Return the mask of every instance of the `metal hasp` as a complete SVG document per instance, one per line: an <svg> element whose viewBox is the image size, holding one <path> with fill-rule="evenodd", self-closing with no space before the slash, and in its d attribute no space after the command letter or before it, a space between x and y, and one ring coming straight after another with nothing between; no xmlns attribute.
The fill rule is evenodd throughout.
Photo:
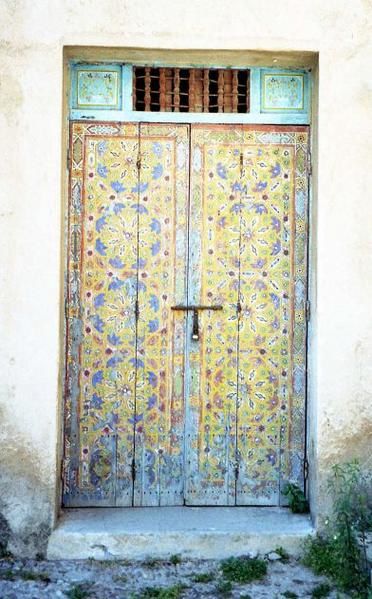
<svg viewBox="0 0 372 599"><path fill-rule="evenodd" d="M220 305L209 306L205 305L193 305L187 306L177 305L171 307L172 310L176 310L187 311L191 310L193 313L193 318L192 337L191 335L192 340L199 340L199 323L198 310L222 310L224 306Z"/></svg>

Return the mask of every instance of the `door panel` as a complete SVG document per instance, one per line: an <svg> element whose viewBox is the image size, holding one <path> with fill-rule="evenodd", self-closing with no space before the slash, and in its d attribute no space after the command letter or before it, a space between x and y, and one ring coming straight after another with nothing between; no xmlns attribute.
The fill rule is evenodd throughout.
<svg viewBox="0 0 372 599"><path fill-rule="evenodd" d="M73 123L71 133L72 164L71 169L71 196L68 227L69 239L67 297L67 355L65 429L65 468L64 505L115 505L116 494L120 493L123 505L131 505L132 499L131 463L133 430L130 421L134 414L135 372L133 364L135 349L133 342L135 338L136 258L137 251L136 230L136 213L128 207L136 200L132 190L137 182L138 127L134 125L88 125ZM117 445L118 433L129 449L122 464L117 464ZM117 469L119 465L119 488L117 488Z"/></svg>
<svg viewBox="0 0 372 599"><path fill-rule="evenodd" d="M139 282L138 291L139 313L137 333L137 362L135 444L136 472L134 487L134 505L183 505L184 379L184 338L185 320L184 315L175 319L171 306L185 301L186 288L187 246L186 241L189 156L188 126L140 125L140 161L138 204L139 234L138 274Z"/></svg>
<svg viewBox="0 0 372 599"><path fill-rule="evenodd" d="M188 394L186 400L186 453L186 503L190 505L233 505L235 500L236 418L238 327L237 310L239 286L240 202L240 179L241 175L240 152L242 136L240 127L221 127L211 128L193 126L191 137L190 241L190 272L188 298L188 304L223 306L221 311L199 311L200 340L189 342Z"/></svg>
<svg viewBox="0 0 372 599"><path fill-rule="evenodd" d="M70 187L67 301L66 390L65 419L64 506L178 504L183 502L183 428L184 318L173 324L172 304L185 299L186 263L187 248L185 238L188 189L188 126L150 126L74 123L71 129L71 147L72 163Z"/></svg>
<svg viewBox="0 0 372 599"><path fill-rule="evenodd" d="M305 319L307 244L307 181L306 164L308 135L305 127L245 127L243 134L242 208L241 215L241 258L239 340L239 387L237 413L239 476L237 480L237 505L280 505L282 486L289 480L303 486L303 470L305 415L306 319Z"/></svg>

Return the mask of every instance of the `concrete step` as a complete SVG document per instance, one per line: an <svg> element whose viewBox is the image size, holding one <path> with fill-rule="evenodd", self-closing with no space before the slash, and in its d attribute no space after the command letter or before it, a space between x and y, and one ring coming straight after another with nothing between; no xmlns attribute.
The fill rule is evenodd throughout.
<svg viewBox="0 0 372 599"><path fill-rule="evenodd" d="M98 560L121 559L165 559L174 554L192 558L218 559L252 552L267 553L280 545L292 555L300 555L303 539L315 533L310 517L306 515L295 515L285 508L207 507L160 507L158 508L92 508L64 510L49 540L47 555L48 559L82 559L93 558Z"/></svg>

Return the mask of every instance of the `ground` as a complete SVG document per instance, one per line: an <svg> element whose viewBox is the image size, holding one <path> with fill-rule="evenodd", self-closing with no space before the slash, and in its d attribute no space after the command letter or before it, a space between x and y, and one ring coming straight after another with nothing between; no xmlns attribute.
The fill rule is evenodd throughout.
<svg viewBox="0 0 372 599"><path fill-rule="evenodd" d="M184 559L180 556L170 556L169 561L148 560L144 562L79 560L51 561L9 558L0 560L0 599L46 598L93 599L185 599L229 597L233 599L270 599L328 597L332 599L339 597L335 590L327 589L328 581L323 577L316 576L297 560L280 557L276 552L262 557L267 563L267 573L261 580L247 584L231 583L224 577L221 568L221 562L216 560L192 560Z"/></svg>

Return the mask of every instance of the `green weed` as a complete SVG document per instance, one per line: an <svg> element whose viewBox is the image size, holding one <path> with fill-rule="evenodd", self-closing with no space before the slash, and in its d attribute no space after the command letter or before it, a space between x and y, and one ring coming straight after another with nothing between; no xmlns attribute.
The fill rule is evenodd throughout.
<svg viewBox="0 0 372 599"><path fill-rule="evenodd" d="M283 547L280 546L276 548L275 551L281 557L281 561L284 563L288 563L290 559L290 557L288 553Z"/></svg>
<svg viewBox="0 0 372 599"><path fill-rule="evenodd" d="M178 584L171 587L166 588L156 587L148 587L142 591L139 595L134 595L132 599L179 599L182 597L182 593L185 588L185 585Z"/></svg>
<svg viewBox="0 0 372 599"><path fill-rule="evenodd" d="M19 577L23 579L23 580L34 581L40 581L48 583L51 582L50 578L48 574L44 572L38 572L27 570L21 570L19 573Z"/></svg>
<svg viewBox="0 0 372 599"><path fill-rule="evenodd" d="M246 583L263 578L266 574L267 570L267 563L259 558L252 559L245 557L231 557L221 562L221 568L223 576L227 581L242 583Z"/></svg>
<svg viewBox="0 0 372 599"><path fill-rule="evenodd" d="M8 569L4 570L0 570L0 579L3 580L15 580L16 578L16 577L12 569Z"/></svg>
<svg viewBox="0 0 372 599"><path fill-rule="evenodd" d="M332 589L331 589L330 585L326 583L322 583L315 587L312 592L312 596L311 594L312 599L320 599L328 597Z"/></svg>
<svg viewBox="0 0 372 599"><path fill-rule="evenodd" d="M368 581L366 563L366 549L365 538L367 531L372 528L372 508L368 501L368 486L365 478L358 463L354 461L341 466L337 465L333 467L328 489L332 497L333 507L333 512L327 523L328 529L324 533L306 541L303 562L318 574L324 574L330 577L341 591L352 591L357 593L358 599L368 598Z"/></svg>
<svg viewBox="0 0 372 599"><path fill-rule="evenodd" d="M228 595L231 593L233 586L231 581L227 580L221 580L216 586L216 591L221 595Z"/></svg>
<svg viewBox="0 0 372 599"><path fill-rule="evenodd" d="M113 578L114 582L120 583L124 583L127 582L128 578L126 575L114 575Z"/></svg>
<svg viewBox="0 0 372 599"><path fill-rule="evenodd" d="M215 574L211 572L208 572L204 573L199 573L192 576L192 581L196 583L207 583L212 582L215 578Z"/></svg>
<svg viewBox="0 0 372 599"><path fill-rule="evenodd" d="M176 554L172 555L171 555L169 559L170 563L176 566L177 565L181 563L182 559L180 555Z"/></svg>
<svg viewBox="0 0 372 599"><path fill-rule="evenodd" d="M288 503L289 507L293 513L309 513L309 505L307 500L302 490L298 486L294 484L288 483L284 489L283 494L288 497Z"/></svg>
<svg viewBox="0 0 372 599"><path fill-rule="evenodd" d="M295 593L291 591L286 591L282 593L283 597L285 597L287 599L297 599L298 597L299 596Z"/></svg>
<svg viewBox="0 0 372 599"><path fill-rule="evenodd" d="M70 591L65 592L66 596L70 599L86 599L89 597L90 593L88 589L90 585L84 584L77 584L69 590Z"/></svg>

